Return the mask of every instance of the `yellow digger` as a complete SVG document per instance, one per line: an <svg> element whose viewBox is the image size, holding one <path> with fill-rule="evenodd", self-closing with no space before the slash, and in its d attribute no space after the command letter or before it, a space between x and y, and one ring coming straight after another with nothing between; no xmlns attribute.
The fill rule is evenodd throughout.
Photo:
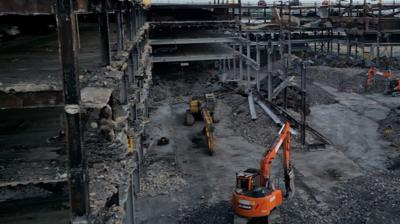
<svg viewBox="0 0 400 224"><path fill-rule="evenodd" d="M215 96L212 92L204 95L204 97L191 97L189 104L189 109L186 110L185 119L185 125L192 126L195 122L195 120L203 120L205 124L203 131L204 135L206 136L209 155L214 155L215 144L213 132L215 127L213 125L215 121L214 115L214 111L216 103Z"/></svg>

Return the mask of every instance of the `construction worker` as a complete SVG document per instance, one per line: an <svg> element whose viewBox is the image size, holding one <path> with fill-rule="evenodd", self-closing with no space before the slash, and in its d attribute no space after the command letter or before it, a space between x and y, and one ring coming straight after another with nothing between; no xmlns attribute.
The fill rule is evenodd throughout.
<svg viewBox="0 0 400 224"><path fill-rule="evenodd" d="M394 91L400 92L400 78L398 81L397 79L397 84L394 88Z"/></svg>
<svg viewBox="0 0 400 224"><path fill-rule="evenodd" d="M373 83L373 78L375 74L376 69L374 65L372 65L368 71L367 84L368 87L371 87Z"/></svg>
<svg viewBox="0 0 400 224"><path fill-rule="evenodd" d="M391 70L389 66L388 65L383 73L384 78L389 78L393 75L392 74Z"/></svg>

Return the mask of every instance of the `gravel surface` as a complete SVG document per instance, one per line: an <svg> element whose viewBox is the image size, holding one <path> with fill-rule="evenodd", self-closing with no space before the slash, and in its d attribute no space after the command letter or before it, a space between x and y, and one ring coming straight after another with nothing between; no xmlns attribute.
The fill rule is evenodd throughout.
<svg viewBox="0 0 400 224"><path fill-rule="evenodd" d="M301 176L297 176L297 187L298 191L292 199L286 200L277 210L278 217L272 222L279 223L304 224L302 223L328 224L332 223L343 224L376 223L400 223L400 174L398 169L388 170L383 169L373 173L366 173L362 176L344 181L339 181L331 187L323 201L316 198L317 191L313 191L311 187L301 183ZM211 72L207 72L201 76L194 72L185 74L185 76L177 76L175 80L168 80L164 78L158 78L151 94L152 98L152 106L156 106L161 103L167 102L172 104L187 101L189 96L195 94L202 94L213 91L219 92L218 97L219 102L215 115L222 114L228 116L231 122L229 126L234 132L242 136L249 142L265 146L269 145L275 140L278 129L257 105L256 110L259 119L254 121L250 120L247 98L237 94L225 92L221 94L216 79ZM148 195L170 194L176 190L174 185L192 187L186 185L185 176L181 174L172 161L162 159L152 160L150 155L150 159L145 161L146 170L144 176L143 194ZM218 200L211 203L201 199L181 207L177 210L178 223L232 223L233 215L230 201ZM324 66L314 66L310 71L310 81L316 81L327 84L346 92L365 92L362 84L365 80L364 73L366 69L354 68L341 69ZM317 86L308 83L309 95L308 100L310 104L331 104L336 102L333 97ZM398 111L393 111L381 124L382 131L388 124L398 123ZM384 137L396 142L398 126L393 126L390 135ZM292 144L297 145L295 136ZM157 170L156 174L151 170Z"/></svg>
<svg viewBox="0 0 400 224"><path fill-rule="evenodd" d="M285 202L279 209L281 215L282 223L289 223L293 224L302 223L327 223L348 224L371 223L400 223L400 172L383 171L355 178L341 183L332 189L331 194L334 199L329 205L317 202L311 199L306 199L302 196L297 195L293 198Z"/></svg>
<svg viewBox="0 0 400 224"><path fill-rule="evenodd" d="M187 223L194 224L225 224L233 222L233 213L230 201L222 201L215 204L207 205L209 204L201 204L194 207L188 208L187 210L183 211L183 215L179 221L180 224L189 224Z"/></svg>

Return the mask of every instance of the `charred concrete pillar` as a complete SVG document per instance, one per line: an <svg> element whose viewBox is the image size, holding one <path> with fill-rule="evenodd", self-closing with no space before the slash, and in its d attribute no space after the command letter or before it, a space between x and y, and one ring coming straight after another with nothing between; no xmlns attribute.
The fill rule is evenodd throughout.
<svg viewBox="0 0 400 224"><path fill-rule="evenodd" d="M122 4L124 4L120 1L118 1L118 5L116 10L115 12L117 28L117 42L118 50L121 51L124 49L124 34L123 17L123 13Z"/></svg>
<svg viewBox="0 0 400 224"><path fill-rule="evenodd" d="M134 70L135 72L134 57L134 50L133 48L129 55L128 62L128 79L129 83L134 83L135 81L135 74Z"/></svg>
<svg viewBox="0 0 400 224"><path fill-rule="evenodd" d="M102 0L101 7L101 11L99 15L99 25L101 45L101 56L102 64L106 66L106 65L110 65L111 58L110 55L109 31L109 22L108 9L107 0Z"/></svg>
<svg viewBox="0 0 400 224"><path fill-rule="evenodd" d="M73 11L73 5L72 0L58 0L56 1L59 50L62 68L63 86L64 94L66 126L65 127L68 156L69 187L71 218L70 223L86 222L89 209L89 193L87 167L86 152L83 147L83 131L81 122L80 99L80 90L78 69L77 56L77 39L75 26L76 20Z"/></svg>
<svg viewBox="0 0 400 224"><path fill-rule="evenodd" d="M133 5L131 8L130 14L129 14L131 18L130 21L132 22L130 22L132 34L132 39L133 41L136 37L137 31L136 21L135 12L136 9L134 8L137 6Z"/></svg>
<svg viewBox="0 0 400 224"><path fill-rule="evenodd" d="M131 41L133 40L132 20L131 9L132 11L132 6L130 2L127 2L124 15L125 15L125 22L127 37L128 40Z"/></svg>

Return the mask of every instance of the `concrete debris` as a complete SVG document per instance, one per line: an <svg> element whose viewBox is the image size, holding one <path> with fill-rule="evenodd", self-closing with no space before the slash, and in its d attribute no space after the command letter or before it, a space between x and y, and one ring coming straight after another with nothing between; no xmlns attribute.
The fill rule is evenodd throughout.
<svg viewBox="0 0 400 224"><path fill-rule="evenodd" d="M231 201L223 201L215 204L202 204L187 208L187 209L182 211L178 223L182 224L186 223L197 224L207 224L211 223L216 224L224 224L233 222L233 212L231 208Z"/></svg>
<svg viewBox="0 0 400 224"><path fill-rule="evenodd" d="M181 191L183 188L187 187L187 182L183 179L181 174L173 161L159 160L155 160L150 154L145 160L144 164L145 170L143 173L143 178L141 179L140 190L139 196L148 196L153 197L157 195L167 195Z"/></svg>
<svg viewBox="0 0 400 224"><path fill-rule="evenodd" d="M399 213L400 203L400 193L399 189L400 179L399 172L382 171L346 181L336 186L331 192L330 196L333 200L330 206L326 204L318 202L310 198L304 199L297 195L292 199L283 204L279 209L281 217L281 223L309 223L313 224L322 223L352 224L365 223L388 223L392 224L399 223L400 219Z"/></svg>
<svg viewBox="0 0 400 224"><path fill-rule="evenodd" d="M268 116L273 120L275 124L280 125L283 123L278 116L275 115L262 101L258 100L256 100L256 103L264 110L267 115Z"/></svg>
<svg viewBox="0 0 400 224"><path fill-rule="evenodd" d="M257 118L257 114L255 108L254 99L252 94L251 91L248 95L248 104L251 117L252 120L256 120Z"/></svg>

